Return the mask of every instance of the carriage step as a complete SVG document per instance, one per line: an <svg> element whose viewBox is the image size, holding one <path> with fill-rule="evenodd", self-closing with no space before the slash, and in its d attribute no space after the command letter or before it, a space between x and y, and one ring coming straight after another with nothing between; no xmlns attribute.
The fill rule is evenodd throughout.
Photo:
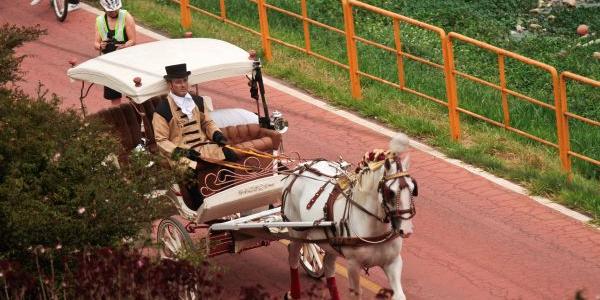
<svg viewBox="0 0 600 300"><path fill-rule="evenodd" d="M229 232L209 232L209 236L207 242L207 246L209 250L207 256L212 257L227 253L235 253L235 245L232 234Z"/></svg>

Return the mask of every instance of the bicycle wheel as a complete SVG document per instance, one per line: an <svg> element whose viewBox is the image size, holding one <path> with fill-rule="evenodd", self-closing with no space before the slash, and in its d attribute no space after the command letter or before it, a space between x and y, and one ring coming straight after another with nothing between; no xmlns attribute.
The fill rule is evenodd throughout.
<svg viewBox="0 0 600 300"><path fill-rule="evenodd" d="M52 5L56 16L58 20L58 21L62 22L66 19L68 11L69 0L52 0Z"/></svg>

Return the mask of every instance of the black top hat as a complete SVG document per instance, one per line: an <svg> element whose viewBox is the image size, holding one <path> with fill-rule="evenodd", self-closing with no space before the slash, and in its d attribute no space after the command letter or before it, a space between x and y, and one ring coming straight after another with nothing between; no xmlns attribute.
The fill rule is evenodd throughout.
<svg viewBox="0 0 600 300"><path fill-rule="evenodd" d="M167 74L163 76L166 80L179 78L183 78L187 77L192 73L189 71L187 71L187 66L184 62L183 64L179 64L167 66L165 68Z"/></svg>

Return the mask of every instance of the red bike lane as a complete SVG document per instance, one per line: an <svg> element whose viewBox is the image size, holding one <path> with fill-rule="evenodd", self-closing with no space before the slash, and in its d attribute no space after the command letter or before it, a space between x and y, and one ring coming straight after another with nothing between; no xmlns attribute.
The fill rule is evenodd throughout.
<svg viewBox="0 0 600 300"><path fill-rule="evenodd" d="M416 201L415 233L405 243L402 253L405 263L401 280L408 299L566 299L573 298L576 290L585 289L589 298L600 294L600 231L537 203L530 198L512 191L427 153L411 149L411 174L419 181L420 195ZM21 48L18 53L30 55L24 62L25 81L20 84L27 93L35 93L38 81L63 98L64 107L79 107L80 83L70 83L66 75L69 59L74 58L80 62L98 55L92 45L93 37L94 15L81 9L71 14L65 23L57 23L49 7L43 4L31 8L26 1L1 1L0 6L0 20L19 25L33 25L39 23L49 34ZM317 107L275 88L267 86L267 97L271 109L283 112L290 124L290 130L283 136L286 153L295 151L307 158L322 157L335 160L340 155L350 162L357 162L364 152L374 148L385 148L389 140L387 136L357 124L327 110ZM213 260L224 268L224 283L229 296L235 297L241 286L260 284L275 296L287 291L288 279L287 255L283 244L274 242L271 246L246 252L240 255L224 255ZM248 88L243 78L210 82L200 85L201 94L211 95L216 108L239 107L255 110L255 103L248 98ZM370 290L388 285L381 270L372 269L364 284L366 298L372 297ZM90 113L108 107L110 103L101 99L101 89L95 86L86 101ZM337 275L344 296L346 284L343 276ZM304 277L304 288L310 286L313 281ZM152 40L140 34L142 41Z"/></svg>

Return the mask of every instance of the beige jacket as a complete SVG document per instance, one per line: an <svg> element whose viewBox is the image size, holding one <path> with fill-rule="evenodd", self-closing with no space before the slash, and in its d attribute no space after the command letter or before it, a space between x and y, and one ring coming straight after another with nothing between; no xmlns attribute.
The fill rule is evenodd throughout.
<svg viewBox="0 0 600 300"><path fill-rule="evenodd" d="M173 161L171 158L173 152L176 147L187 149L193 149L199 152L201 157L222 160L226 159L221 149L218 145L210 143L214 133L219 130L206 108L201 112L197 105L193 110L193 121L188 118L175 103L169 95L167 98L172 117L168 122L162 115L157 112L154 113L152 123L155 137L160 153L168 159L171 166L175 166L178 162ZM179 162L195 169L197 162L182 157Z"/></svg>

